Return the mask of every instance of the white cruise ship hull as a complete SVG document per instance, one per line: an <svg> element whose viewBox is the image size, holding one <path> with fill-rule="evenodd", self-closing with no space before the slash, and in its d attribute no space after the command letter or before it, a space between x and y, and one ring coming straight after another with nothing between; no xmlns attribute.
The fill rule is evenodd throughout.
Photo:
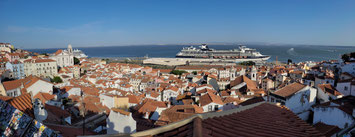
<svg viewBox="0 0 355 137"><path fill-rule="evenodd" d="M189 62L224 62L235 63L247 61L266 61L271 57L269 56L265 56L267 57L260 58L256 58L238 59L215 59L197 58L150 58L143 60L143 63L146 64L165 65L171 66L182 65L186 65L188 61Z"/></svg>

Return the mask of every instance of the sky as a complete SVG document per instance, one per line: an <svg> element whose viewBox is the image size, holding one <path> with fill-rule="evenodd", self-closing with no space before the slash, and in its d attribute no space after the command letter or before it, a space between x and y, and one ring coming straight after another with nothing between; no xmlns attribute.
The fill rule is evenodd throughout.
<svg viewBox="0 0 355 137"><path fill-rule="evenodd" d="M125 0L44 0L0 0L0 42L10 43L19 48L61 48L71 44L75 47L110 46L119 45L166 44L201 43L216 42L241 43L256 42L276 44L336 45L345 46L355 46L355 0L349 0Z"/></svg>

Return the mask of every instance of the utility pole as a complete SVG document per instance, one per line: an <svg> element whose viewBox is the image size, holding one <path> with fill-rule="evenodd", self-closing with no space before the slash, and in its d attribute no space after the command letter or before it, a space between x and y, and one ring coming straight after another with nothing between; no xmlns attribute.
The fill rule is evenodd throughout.
<svg viewBox="0 0 355 137"><path fill-rule="evenodd" d="M85 103L83 101L83 135L85 135Z"/></svg>
<svg viewBox="0 0 355 137"><path fill-rule="evenodd" d="M81 99L83 107L82 109L83 123L83 135L85 135L85 107L84 96L82 92L81 94Z"/></svg>

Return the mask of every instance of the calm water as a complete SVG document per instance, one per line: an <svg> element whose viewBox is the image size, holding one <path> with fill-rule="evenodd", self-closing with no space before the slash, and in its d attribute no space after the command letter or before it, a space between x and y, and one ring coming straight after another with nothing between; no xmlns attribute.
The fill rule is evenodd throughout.
<svg viewBox="0 0 355 137"><path fill-rule="evenodd" d="M319 61L326 60L339 59L341 54L347 53L355 51L355 47L343 46L288 46L262 45L245 45L248 47L257 49L261 54L266 55L270 55L271 57L269 61L274 61L277 55L279 61L285 62L289 59L291 59L295 62L306 61ZM175 57L175 54L179 52L184 46L182 45L146 45L142 46L122 46L100 47L92 47L78 48L90 57L142 57L146 55L150 57ZM238 45L209 45L210 48L219 49L229 49L238 48ZM30 51L40 53L54 53L57 49L27 49Z"/></svg>

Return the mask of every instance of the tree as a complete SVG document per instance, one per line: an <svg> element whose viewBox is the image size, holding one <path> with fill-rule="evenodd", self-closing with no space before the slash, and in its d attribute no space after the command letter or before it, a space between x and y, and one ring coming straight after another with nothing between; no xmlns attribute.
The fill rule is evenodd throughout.
<svg viewBox="0 0 355 137"><path fill-rule="evenodd" d="M197 71L193 71L192 74L197 75Z"/></svg>
<svg viewBox="0 0 355 137"><path fill-rule="evenodd" d="M347 54L343 54L342 57L341 57L344 62L348 62L350 59L349 55Z"/></svg>
<svg viewBox="0 0 355 137"><path fill-rule="evenodd" d="M171 74L178 75L182 75L183 73L187 73L187 71L181 70L174 70L170 72Z"/></svg>
<svg viewBox="0 0 355 137"><path fill-rule="evenodd" d="M51 78L51 82L58 83L62 83L63 82L62 79L58 76L54 76L52 80Z"/></svg>
<svg viewBox="0 0 355 137"><path fill-rule="evenodd" d="M80 64L80 60L78 58L74 57L74 65Z"/></svg>
<svg viewBox="0 0 355 137"><path fill-rule="evenodd" d="M291 64L292 62L292 60L290 59L288 59L287 64Z"/></svg>
<svg viewBox="0 0 355 137"><path fill-rule="evenodd" d="M355 58L355 52L351 52L350 55L351 58Z"/></svg>
<svg viewBox="0 0 355 137"><path fill-rule="evenodd" d="M255 65L255 62L251 61L243 61L245 62L240 62L239 65L251 66Z"/></svg>
<svg viewBox="0 0 355 137"><path fill-rule="evenodd" d="M41 53L40 55L48 56L48 54L46 53Z"/></svg>

